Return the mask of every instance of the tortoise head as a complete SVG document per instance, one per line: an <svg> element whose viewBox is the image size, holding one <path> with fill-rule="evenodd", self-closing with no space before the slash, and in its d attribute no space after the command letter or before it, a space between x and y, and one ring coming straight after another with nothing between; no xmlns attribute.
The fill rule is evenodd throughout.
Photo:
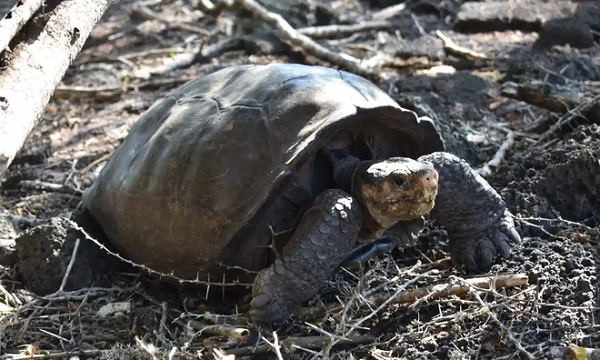
<svg viewBox="0 0 600 360"><path fill-rule="evenodd" d="M438 188L439 175L431 163L419 161L402 157L395 157L380 161L363 163L355 172L354 184L357 194L373 219L382 227L386 229L400 221L413 220L427 214L433 209Z"/></svg>

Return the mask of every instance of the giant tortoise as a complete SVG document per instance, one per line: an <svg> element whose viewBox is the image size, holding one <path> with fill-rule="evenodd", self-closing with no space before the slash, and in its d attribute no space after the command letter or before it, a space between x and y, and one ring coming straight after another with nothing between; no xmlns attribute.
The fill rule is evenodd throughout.
<svg viewBox="0 0 600 360"><path fill-rule="evenodd" d="M252 285L251 317L261 322L286 320L301 303L309 299L321 289L330 275L346 262L361 261L392 248L409 246L422 227L424 215L447 229L452 259L470 272L488 271L496 258L508 258L512 241L520 241L511 216L498 193L463 160L444 151L444 143L433 121L401 107L377 86L360 76L326 67L295 64L235 65L192 80L155 103L144 113L83 196L81 211L85 211L100 225L111 245L124 257L160 273L172 274L177 278L227 282L246 278Z"/></svg>

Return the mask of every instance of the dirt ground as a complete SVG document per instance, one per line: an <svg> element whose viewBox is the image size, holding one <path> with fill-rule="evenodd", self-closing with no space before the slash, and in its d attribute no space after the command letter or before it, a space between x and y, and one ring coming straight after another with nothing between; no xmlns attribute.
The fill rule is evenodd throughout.
<svg viewBox="0 0 600 360"><path fill-rule="evenodd" d="M244 317L250 295L224 301L204 301L204 294L185 293L136 272L116 275L111 285L43 297L30 293L15 274L12 244L22 233L54 217L69 215L110 154L118 146L143 111L174 88L195 77L238 63L294 62L339 67L280 40L276 31L241 11L224 11L217 17L202 12L195 0L143 1L120 0L111 6L55 93L38 126L0 184L0 358L90 358L107 359L278 358L269 343L277 337L285 359L565 359L584 349L600 348L600 112L600 5L595 1L496 1L426 0L405 2L388 0L345 0L313 2L280 12L295 28L376 21L385 22L379 29L332 35L317 40L330 48L363 59L386 59L374 81L402 105L436 120L450 151L466 159L474 168L482 168L506 146L499 165L491 166L487 179L500 193L515 216L523 242L514 246L511 259L497 263L488 274L514 278L491 289L463 285L471 277L449 264L445 232L428 226L416 248L392 252L355 274L340 272L321 293L304 306L302 314L282 325L257 327ZM427 296L401 301L392 295L437 284L441 286ZM469 289L448 295L448 287ZM527 283L509 284L524 277Z"/></svg>

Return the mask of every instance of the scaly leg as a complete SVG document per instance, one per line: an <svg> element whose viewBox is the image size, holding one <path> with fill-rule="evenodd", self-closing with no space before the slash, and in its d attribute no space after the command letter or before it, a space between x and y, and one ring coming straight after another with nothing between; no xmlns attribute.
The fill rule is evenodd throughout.
<svg viewBox="0 0 600 360"><path fill-rule="evenodd" d="M326 280L335 272L357 241L362 223L362 214L358 202L347 193L338 189L329 189L320 194L303 216L289 243L284 248L281 255L272 266L263 270L258 274L253 283L250 315L257 321L266 322L283 321L290 317L299 305L313 296L326 284Z"/></svg>
<svg viewBox="0 0 600 360"><path fill-rule="evenodd" d="M484 272L490 269L496 257L508 258L510 254L510 242L520 242L521 238L515 228L512 217L500 195L480 176L471 168L467 162L451 154L443 152L437 152L420 157L418 160L431 162L439 174L438 192L435 205L430 215L433 219L447 230L450 240L450 252L453 260L457 263L464 265L469 272Z"/></svg>

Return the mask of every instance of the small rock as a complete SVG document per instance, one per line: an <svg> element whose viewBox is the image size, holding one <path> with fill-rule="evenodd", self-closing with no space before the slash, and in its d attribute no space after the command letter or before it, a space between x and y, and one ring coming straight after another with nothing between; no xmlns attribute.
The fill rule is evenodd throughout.
<svg viewBox="0 0 600 360"><path fill-rule="evenodd" d="M428 69L423 71L423 74L429 76L448 75L455 74L457 70L453 66L447 65L441 65L439 66L434 66Z"/></svg>
<svg viewBox="0 0 600 360"><path fill-rule="evenodd" d="M590 27L586 24L573 18L565 18L561 19L553 19L545 22L539 34L539 38L535 45L537 46L547 48L554 46L560 46L569 45L575 48L589 48L594 46L594 38Z"/></svg>
<svg viewBox="0 0 600 360"><path fill-rule="evenodd" d="M103 306L96 312L99 317L107 317L113 315L118 316L129 313L131 310L131 302L117 302L113 303L110 303Z"/></svg>
<svg viewBox="0 0 600 360"><path fill-rule="evenodd" d="M428 336L430 337L426 337L421 340L421 344L423 348L430 352L434 352L438 349L438 344L434 336Z"/></svg>

